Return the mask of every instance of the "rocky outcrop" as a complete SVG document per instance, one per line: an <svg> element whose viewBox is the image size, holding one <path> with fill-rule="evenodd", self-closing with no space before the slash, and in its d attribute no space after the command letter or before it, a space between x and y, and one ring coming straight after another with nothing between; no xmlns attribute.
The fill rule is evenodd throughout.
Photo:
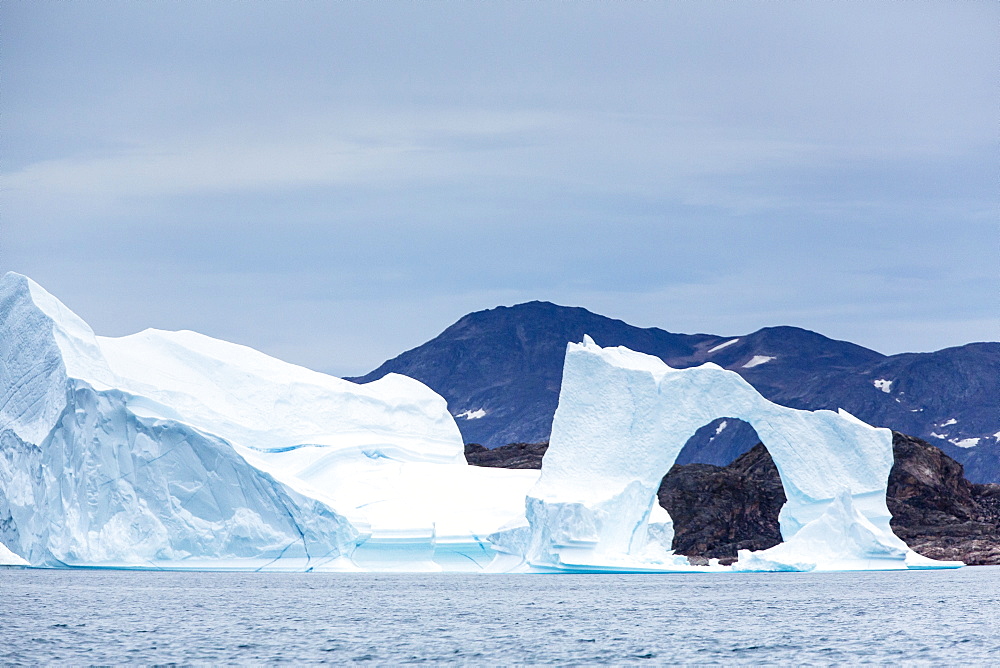
<svg viewBox="0 0 1000 668"><path fill-rule="evenodd" d="M709 558L719 558L722 563L734 562L739 549L762 550L782 542L777 520L779 512L786 499L777 470L766 448L760 443L725 467L702 464L675 465L664 478L658 492L659 504L669 512L674 521L675 534L673 548L679 554Z"/></svg>
<svg viewBox="0 0 1000 668"><path fill-rule="evenodd" d="M1000 484L973 484L965 478L962 466L939 449L919 439L893 431L894 464L888 482L887 504L893 515L893 531L915 551L933 559L961 560L971 565L1000 564ZM781 542L777 516L785 500L779 474L764 444L759 444L727 466L700 464L674 465L664 478L657 498L674 520L675 552L700 559L719 558L722 563L733 562L739 549L761 550ZM490 450L475 444L465 446L469 464L508 468L539 468L548 443L517 443Z"/></svg>
<svg viewBox="0 0 1000 668"><path fill-rule="evenodd" d="M937 448L919 439L893 432L895 464L890 474L887 498L888 506L893 515L892 528L914 551L934 559L961 560L969 564L1000 564L1000 484L973 484L963 476L963 467Z"/></svg>
<svg viewBox="0 0 1000 668"><path fill-rule="evenodd" d="M515 469L540 469L543 456L548 447L547 441L540 443L515 443L499 447L491 450L479 444L465 444L465 457L470 464L478 466Z"/></svg>

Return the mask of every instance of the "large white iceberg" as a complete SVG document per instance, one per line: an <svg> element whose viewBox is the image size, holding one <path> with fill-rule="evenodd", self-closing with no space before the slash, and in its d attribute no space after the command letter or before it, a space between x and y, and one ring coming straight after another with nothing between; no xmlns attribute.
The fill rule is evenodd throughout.
<svg viewBox="0 0 1000 668"><path fill-rule="evenodd" d="M718 418L738 418L750 423L767 446L779 471L787 499L778 517L784 543L760 552L742 551L732 570L841 570L956 567L960 562L936 562L912 552L891 530L885 490L893 459L891 431L869 426L845 412L795 410L769 402L737 374L710 363L695 368L673 369L657 358L622 348L601 348L586 336L583 343L568 345L558 406L540 480L526 496L526 519L512 523L491 537L500 554L490 570L573 571L684 571L701 569L669 551L674 530L668 515L656 502L657 488L689 437L700 427Z"/></svg>
<svg viewBox="0 0 1000 668"><path fill-rule="evenodd" d="M731 569L693 566L670 551L673 530L669 514L656 503L656 490L691 433L720 416L750 422L767 445L780 473L788 501L779 514L783 543L766 551L742 552L732 570L805 570L950 567L957 562L935 562L912 553L891 531L884 493L892 459L891 432L871 427L845 413L798 411L769 403L738 375L711 364L681 371L626 348L602 349L591 341L569 345L551 441L541 472L468 466L461 437L444 399L416 380L393 374L362 386L277 360L254 350L194 333L149 330L121 338L98 337L78 316L28 278L8 272L0 284L0 565L297 570L427 570L668 572Z"/></svg>
<svg viewBox="0 0 1000 668"><path fill-rule="evenodd" d="M34 566L117 566L171 568L366 569L479 569L494 556L487 535L523 512L524 494L537 478L537 472L482 469L466 465L460 434L442 398L416 380L393 374L363 386L276 360L257 351L190 332L147 331L120 338L98 337L80 318L27 277L8 272L0 285L0 544Z"/></svg>

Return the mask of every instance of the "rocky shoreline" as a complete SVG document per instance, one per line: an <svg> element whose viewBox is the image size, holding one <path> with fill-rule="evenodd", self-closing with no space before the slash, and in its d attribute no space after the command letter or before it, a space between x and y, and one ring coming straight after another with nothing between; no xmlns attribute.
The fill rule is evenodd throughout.
<svg viewBox="0 0 1000 668"><path fill-rule="evenodd" d="M939 449L919 439L893 431L894 464L889 477L887 504L893 515L892 528L914 551L934 559L960 560L970 565L1000 565L1000 484L975 484L966 480L962 466ZM761 550L781 542L777 515L785 499L778 471L764 445L760 443L725 467L702 464L675 465L665 476L658 492L659 503L673 516L675 530L674 551L698 559L718 558L724 563L734 561L738 549ZM539 470L548 443L515 443L490 450L475 444L466 445L466 457L470 465Z"/></svg>

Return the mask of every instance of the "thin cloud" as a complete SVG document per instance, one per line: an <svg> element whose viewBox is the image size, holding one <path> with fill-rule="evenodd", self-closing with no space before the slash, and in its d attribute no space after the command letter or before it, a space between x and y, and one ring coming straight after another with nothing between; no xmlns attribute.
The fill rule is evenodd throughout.
<svg viewBox="0 0 1000 668"><path fill-rule="evenodd" d="M537 298L586 307L642 325L736 334L779 323L801 325L890 352L925 349L996 336L1000 277L997 272L995 112L1000 96L995 77L1000 5L993 3L540 3L70 3L0 2L5 72L1 102L2 264L33 276L108 335L150 326L200 329L320 368L358 373L432 335L468 310Z"/></svg>

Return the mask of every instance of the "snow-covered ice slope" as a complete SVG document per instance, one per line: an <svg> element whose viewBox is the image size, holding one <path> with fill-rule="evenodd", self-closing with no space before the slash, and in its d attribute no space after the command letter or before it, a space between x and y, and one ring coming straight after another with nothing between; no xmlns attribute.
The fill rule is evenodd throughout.
<svg viewBox="0 0 1000 668"><path fill-rule="evenodd" d="M656 502L657 487L689 437L700 427L718 418L737 418L750 422L767 446L780 473L787 501L779 516L783 544L757 553L742 552L734 570L828 570L958 566L957 562L935 562L913 553L890 529L885 493L893 458L891 431L870 426L844 412L795 410L770 403L737 374L710 363L695 368L673 369L657 358L622 348L601 348L586 336L583 344L568 345L559 402L539 483L528 493L526 522L514 523L490 537L504 554L491 568L578 571L694 570L686 560L669 552L673 526Z"/></svg>
<svg viewBox="0 0 1000 668"><path fill-rule="evenodd" d="M129 406L138 416L168 418L178 412L186 423L226 439L250 464L335 509L363 532L365 538L351 557L362 567L381 569L476 569L489 562L493 554L485 536L512 518L523 514L525 490L536 481L538 473L470 467L465 460L463 440L444 399L416 380L393 373L363 386L277 360L252 349L194 333L148 330L119 339L99 338L100 346L120 384L135 397Z"/></svg>
<svg viewBox="0 0 1000 668"><path fill-rule="evenodd" d="M29 565L27 561L10 550L4 545L0 543L0 566L25 566Z"/></svg>
<svg viewBox="0 0 1000 668"><path fill-rule="evenodd" d="M219 568L396 568L400 569L477 568L493 556L485 535L523 512L524 495L538 473L477 469L466 464L460 434L442 399L419 382L396 374L363 386L285 363L251 349L189 332L148 331L116 339L99 337L78 317L28 278L10 273L0 281L0 535L0 541L34 565L110 565Z"/></svg>

